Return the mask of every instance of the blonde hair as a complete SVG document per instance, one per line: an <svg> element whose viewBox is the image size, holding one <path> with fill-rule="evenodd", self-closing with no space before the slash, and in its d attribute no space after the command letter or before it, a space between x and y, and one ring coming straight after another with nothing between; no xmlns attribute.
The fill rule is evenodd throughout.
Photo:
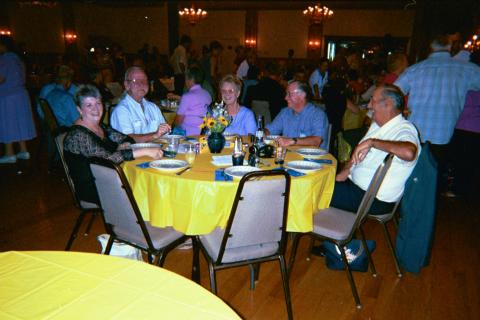
<svg viewBox="0 0 480 320"><path fill-rule="evenodd" d="M225 83L229 83L234 85L239 93L241 92L242 86L242 82L236 75L230 74L228 75L227 75L220 80L219 87L221 88Z"/></svg>

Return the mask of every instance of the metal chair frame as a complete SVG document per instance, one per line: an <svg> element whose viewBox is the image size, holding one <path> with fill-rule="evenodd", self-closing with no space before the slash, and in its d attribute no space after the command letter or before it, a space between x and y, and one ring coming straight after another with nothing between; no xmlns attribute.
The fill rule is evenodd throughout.
<svg viewBox="0 0 480 320"><path fill-rule="evenodd" d="M366 243L362 225L383 181L384 178L393 160L393 154L387 155L382 164L378 167L362 200L356 213L356 219L348 235L345 239L339 240L311 232L310 235L315 238L329 241L334 243L339 248L347 276L357 308L361 308L362 307L350 267L345 252L344 245L348 244L351 241L357 230L360 231L360 236L363 247L367 255L371 272L374 277L376 276L376 270L370 252ZM290 256L288 271L290 275L292 270L300 237L300 234L295 234L292 246L292 252ZM320 212L316 214L321 214L321 210Z"/></svg>
<svg viewBox="0 0 480 320"><path fill-rule="evenodd" d="M215 273L218 270L240 266L249 265L250 271L250 288L254 289L255 285L254 282L258 279L260 263L275 260L279 260L282 279L287 309L288 318L293 319L287 269L285 259L286 244L287 240L286 224L288 213L288 209L290 186L290 176L284 171L269 171L260 171L248 173L240 181L228 221L225 230L217 259L213 260L209 255L206 249L198 238L197 241L208 263L209 270L211 291L215 294L217 294L216 276ZM259 179L263 177L271 177L274 176L282 176L286 179L285 190L283 194L284 198L284 203L282 217L281 237L277 251L275 254L265 257L227 263L222 263L222 261L227 243L230 237L230 231L235 220L235 216L239 202L243 200L242 193L246 182ZM198 259L195 263L199 265ZM196 268L199 272L199 267Z"/></svg>
<svg viewBox="0 0 480 320"><path fill-rule="evenodd" d="M165 247L155 248L144 220L141 214L128 181L121 167L109 160L100 158L92 158L90 161L90 165L97 165L109 168L115 171L119 178L134 212L137 223L141 229L147 245L146 247L136 244L120 237L115 233L112 225L105 221L105 225L107 232L110 236L105 249L105 254L109 255L114 242L115 241L121 242L142 250L146 251L148 263L152 264L154 263L152 255L157 257L155 265L162 267L164 263L166 256L171 250L175 248L186 240L188 236L184 236L174 241ZM192 275L196 273L192 268ZM194 240L193 244L196 248L196 243Z"/></svg>
<svg viewBox="0 0 480 320"><path fill-rule="evenodd" d="M64 157L63 147L63 143L66 133L59 133L54 139L57 150L60 156L60 159L64 170L65 176L71 195L73 199L74 206L80 210L80 213L75 223L64 251L69 251L73 243L77 236L80 227L84 219L86 214L91 213L92 215L88 223L84 233L87 237L89 233L94 220L97 214L101 214L101 208L97 204L89 203L91 206L95 205L96 207L85 206L81 204L84 202L80 200L76 192L75 186L69 172L69 169Z"/></svg>

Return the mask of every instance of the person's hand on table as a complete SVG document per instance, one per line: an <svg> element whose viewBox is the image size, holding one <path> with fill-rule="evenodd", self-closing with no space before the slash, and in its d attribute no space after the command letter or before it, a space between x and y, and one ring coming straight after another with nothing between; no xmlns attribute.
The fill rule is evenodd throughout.
<svg viewBox="0 0 480 320"><path fill-rule="evenodd" d="M163 153L162 149L158 148L140 148L142 149L137 149L133 150L134 159L135 158L146 156L155 159L160 159L163 157Z"/></svg>
<svg viewBox="0 0 480 320"><path fill-rule="evenodd" d="M352 161L351 159L352 164L357 164L364 160L366 156L372 147L373 145L373 139L367 139L358 144L352 154Z"/></svg>
<svg viewBox="0 0 480 320"><path fill-rule="evenodd" d="M156 134L157 138L162 136L166 134L171 132L171 127L170 125L166 123L161 123L163 124L160 124L157 130Z"/></svg>
<svg viewBox="0 0 480 320"><path fill-rule="evenodd" d="M181 97L180 96L173 93L168 93L167 95L167 99L172 100L178 100L176 101L180 100Z"/></svg>
<svg viewBox="0 0 480 320"><path fill-rule="evenodd" d="M286 137L280 137L276 139L277 144L280 146L285 147L290 146L295 144L295 143L294 139Z"/></svg>

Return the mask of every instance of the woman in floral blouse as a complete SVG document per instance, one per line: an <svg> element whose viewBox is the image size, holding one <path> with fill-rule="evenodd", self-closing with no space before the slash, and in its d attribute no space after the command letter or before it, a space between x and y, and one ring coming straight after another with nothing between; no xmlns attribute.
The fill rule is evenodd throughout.
<svg viewBox="0 0 480 320"><path fill-rule="evenodd" d="M94 182L89 165L89 158L94 157L104 158L112 161L118 164L124 161L132 160L139 157L147 156L156 159L163 157L163 151L159 148L149 148L131 149L130 144L135 142L133 139L101 123L103 111L102 98L97 88L91 85L86 85L80 87L75 96L75 98L80 117L70 129L64 140L64 154L66 162L69 168L70 174L75 186L77 194L81 200L98 204L99 201Z"/></svg>

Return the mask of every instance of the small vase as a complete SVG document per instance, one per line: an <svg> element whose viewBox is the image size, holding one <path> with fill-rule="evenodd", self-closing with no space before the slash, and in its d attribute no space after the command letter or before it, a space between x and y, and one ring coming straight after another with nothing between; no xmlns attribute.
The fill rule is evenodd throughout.
<svg viewBox="0 0 480 320"><path fill-rule="evenodd" d="M225 138L222 133L218 132L211 132L207 140L209 149L211 153L220 153L222 150L225 144Z"/></svg>

